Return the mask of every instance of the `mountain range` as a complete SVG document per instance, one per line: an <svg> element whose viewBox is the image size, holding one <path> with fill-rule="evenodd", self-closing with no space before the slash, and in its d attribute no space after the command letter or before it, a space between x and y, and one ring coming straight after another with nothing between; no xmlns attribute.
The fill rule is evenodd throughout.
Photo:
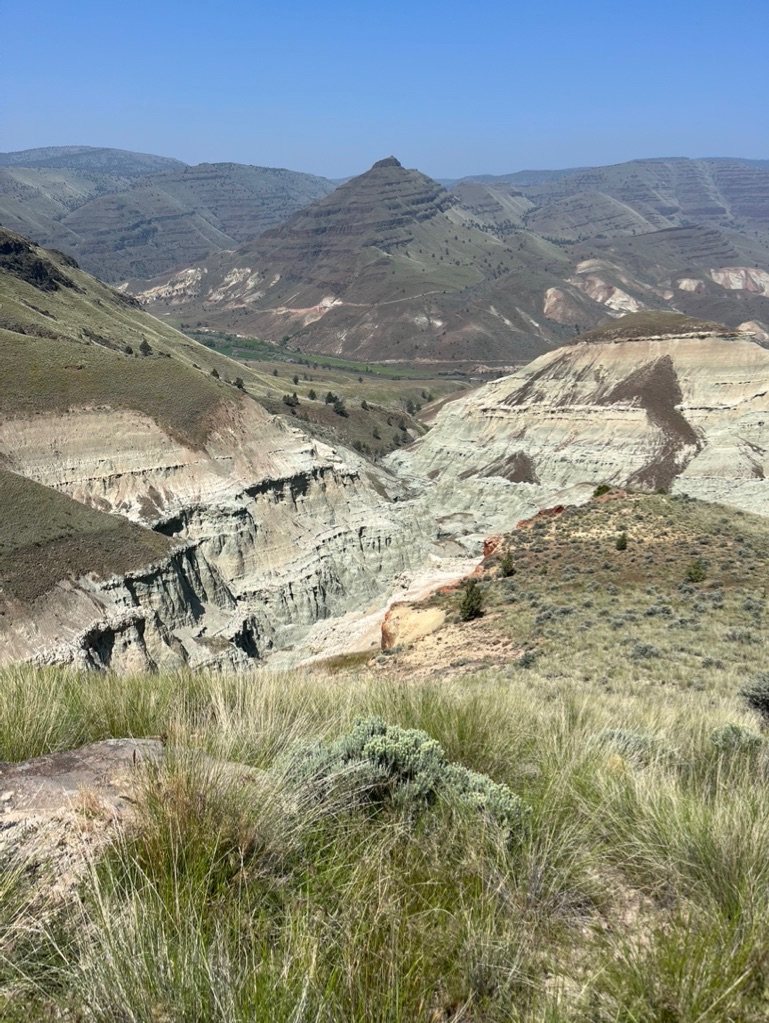
<svg viewBox="0 0 769 1023"><path fill-rule="evenodd" d="M233 252L221 252L148 282L132 281L129 289L157 313L212 329L226 329L286 343L303 351L343 354L369 360L503 366L520 363L604 322L607 317L645 310L672 310L769 335L769 170L732 161L712 161L712 172L700 161L649 161L586 172L516 189L505 183L462 182L451 191L417 171L406 169L392 156Z"/></svg>
<svg viewBox="0 0 769 1023"><path fill-rule="evenodd" d="M187 166L179 160L90 147L58 147L0 154L0 224L44 245L59 248L74 256L88 271L110 282L132 277L149 277L220 249L232 248L282 221L299 209L334 189L334 184L325 178L285 170L226 163Z"/></svg>
<svg viewBox="0 0 769 1023"><path fill-rule="evenodd" d="M389 158L340 185L326 179L290 171L233 164L186 165L168 158L86 147L60 147L0 155L0 223L72 255L85 269L106 280L123 283L155 312L174 323L264 338L309 353L325 353L451 369L517 365L624 312L668 309L754 331L758 338L769 337L769 169L767 161L719 158L638 160L613 166L475 176L443 185Z"/></svg>

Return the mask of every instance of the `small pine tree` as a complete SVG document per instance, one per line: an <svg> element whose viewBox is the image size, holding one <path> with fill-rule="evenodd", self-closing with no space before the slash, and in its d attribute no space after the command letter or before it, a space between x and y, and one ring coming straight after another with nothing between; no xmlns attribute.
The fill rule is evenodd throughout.
<svg viewBox="0 0 769 1023"><path fill-rule="evenodd" d="M139 346L139 350L143 357L152 354L152 349L146 339L142 339L142 341Z"/></svg>
<svg viewBox="0 0 769 1023"><path fill-rule="evenodd" d="M619 533L616 539L616 549L619 551L626 551L628 544L628 540L626 532L622 531L624 532Z"/></svg>
<svg viewBox="0 0 769 1023"><path fill-rule="evenodd" d="M347 417L348 415L345 405L342 399L336 398L333 404L333 411L338 415L343 417Z"/></svg>
<svg viewBox="0 0 769 1023"><path fill-rule="evenodd" d="M299 383L299 377L296 373L295 375L294 373L293 380L294 385L298 385Z"/></svg>
<svg viewBox="0 0 769 1023"><path fill-rule="evenodd" d="M499 567L499 574L503 577L510 577L514 575L516 570L515 569L512 555L510 551L506 551L500 560Z"/></svg>
<svg viewBox="0 0 769 1023"><path fill-rule="evenodd" d="M244 381L242 377L238 376L233 382L235 387L239 389L244 390Z"/></svg>
<svg viewBox="0 0 769 1023"><path fill-rule="evenodd" d="M462 621L468 621L480 617L482 613L483 596L476 579L469 579L465 586L462 599L459 608L459 616Z"/></svg>
<svg viewBox="0 0 769 1023"><path fill-rule="evenodd" d="M702 582L706 577L707 573L706 565L702 558L698 558L689 564L686 570L686 581L696 583Z"/></svg>
<svg viewBox="0 0 769 1023"><path fill-rule="evenodd" d="M215 379L219 379L220 375L217 369L214 366L211 371L211 376L215 378Z"/></svg>
<svg viewBox="0 0 769 1023"><path fill-rule="evenodd" d="M309 400L315 401L317 398L317 394L315 390L311 388L308 393L308 396Z"/></svg>

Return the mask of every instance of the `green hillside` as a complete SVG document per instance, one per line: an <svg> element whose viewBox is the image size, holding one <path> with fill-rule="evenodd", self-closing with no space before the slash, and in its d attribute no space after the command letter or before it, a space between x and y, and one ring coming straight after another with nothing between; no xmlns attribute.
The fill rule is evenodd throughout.
<svg viewBox="0 0 769 1023"><path fill-rule="evenodd" d="M0 493L2 497L2 515L0 519L0 615L3 603L19 600L29 602L46 593L58 582L91 573L103 578L147 566L167 554L173 545L167 537L129 522L120 516L106 514L87 507L63 494L0 467Z"/></svg>
<svg viewBox="0 0 769 1023"><path fill-rule="evenodd" d="M456 376L436 378L426 371L370 366L338 359L322 366L284 347L233 336L198 333L198 341L144 312L130 296L117 292L78 269L71 258L35 246L19 236L0 230L0 358L10 386L0 389L0 415L10 418L96 405L144 412L181 441L196 446L204 445L219 408L253 398L270 413L287 417L296 425L330 442L348 445L373 456L382 455L424 432L416 408L454 391L465 382ZM326 399L329 392L343 400L345 414L339 414ZM297 392L297 405L283 402Z"/></svg>
<svg viewBox="0 0 769 1023"><path fill-rule="evenodd" d="M0 358L10 385L0 390L0 416L17 417L44 411L64 411L71 407L99 404L142 411L189 444L202 444L210 426L210 415L220 404L240 401L240 391L224 382L238 376L238 367L144 313L130 297L119 294L78 269L69 258L37 247L16 235L0 230ZM221 378L215 379L211 372L216 366Z"/></svg>

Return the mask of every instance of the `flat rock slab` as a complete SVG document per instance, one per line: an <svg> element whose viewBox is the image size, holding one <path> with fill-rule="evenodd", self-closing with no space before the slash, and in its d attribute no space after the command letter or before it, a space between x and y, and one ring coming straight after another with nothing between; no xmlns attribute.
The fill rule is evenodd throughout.
<svg viewBox="0 0 769 1023"><path fill-rule="evenodd" d="M140 764L159 760L164 746L158 739L110 739L75 750L45 755L20 763L0 763L0 825L4 818L26 813L35 814L68 809L87 792L96 795L101 803L120 814L132 800L133 781L132 775Z"/></svg>

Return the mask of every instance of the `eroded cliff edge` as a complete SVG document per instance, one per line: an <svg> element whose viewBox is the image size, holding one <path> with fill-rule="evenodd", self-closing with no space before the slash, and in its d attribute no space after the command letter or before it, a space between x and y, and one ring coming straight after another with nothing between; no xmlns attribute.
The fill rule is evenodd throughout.
<svg viewBox="0 0 769 1023"><path fill-rule="evenodd" d="M223 408L203 447L197 450L177 440L140 413L93 409L0 423L0 457L7 468L103 513L116 513L169 539L168 553L150 565L104 578L89 574L63 579L32 602L8 601L0 623L0 658L70 661L119 670L185 664L244 665L274 648L291 646L312 622L372 603L395 576L425 559L430 536L398 501L403 489L395 478L349 453L344 456L273 417L245 397L240 405Z"/></svg>

